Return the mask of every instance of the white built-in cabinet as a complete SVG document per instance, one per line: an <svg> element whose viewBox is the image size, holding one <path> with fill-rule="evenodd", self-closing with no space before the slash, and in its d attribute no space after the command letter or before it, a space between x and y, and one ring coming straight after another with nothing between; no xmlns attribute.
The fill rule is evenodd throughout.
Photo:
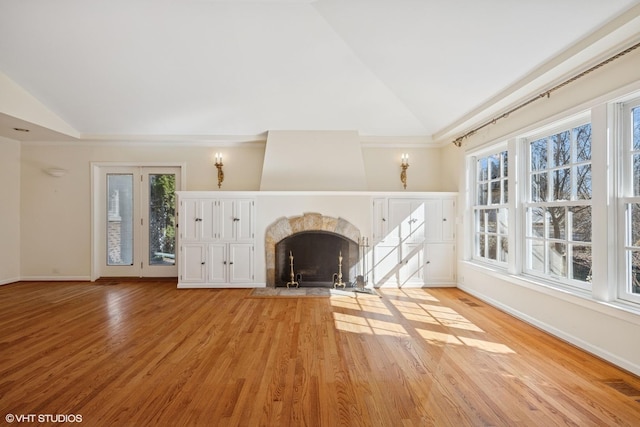
<svg viewBox="0 0 640 427"><path fill-rule="evenodd" d="M441 286L454 285L456 280L455 211L456 195L454 194L424 198L373 198L372 203L372 271L374 286L408 287Z"/></svg>
<svg viewBox="0 0 640 427"><path fill-rule="evenodd" d="M244 287L253 286L255 275L254 269L255 231L255 201L251 198L226 198L200 193L178 192L179 211L178 216L178 236L179 252L178 256L179 274L178 288L213 287Z"/></svg>

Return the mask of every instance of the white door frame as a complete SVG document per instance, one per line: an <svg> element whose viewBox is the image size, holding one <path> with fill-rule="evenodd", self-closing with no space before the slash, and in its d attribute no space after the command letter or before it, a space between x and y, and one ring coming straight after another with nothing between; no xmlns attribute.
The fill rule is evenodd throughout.
<svg viewBox="0 0 640 427"><path fill-rule="evenodd" d="M186 162L91 162L91 249L91 281L97 280L100 276L102 264L104 260L100 257L101 251L99 246L103 240L100 237L103 230L103 225L101 219L101 212L100 208L101 204L100 198L101 190L101 181L100 177L102 172L105 168L132 167L172 167L180 169L180 188L176 188L176 192L186 189Z"/></svg>

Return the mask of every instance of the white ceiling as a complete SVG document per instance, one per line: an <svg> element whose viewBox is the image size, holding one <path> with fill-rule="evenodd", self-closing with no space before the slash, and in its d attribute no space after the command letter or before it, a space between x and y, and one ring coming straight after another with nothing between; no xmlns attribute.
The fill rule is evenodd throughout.
<svg viewBox="0 0 640 427"><path fill-rule="evenodd" d="M543 67L559 55L569 56L580 41L613 33L617 24L610 21L626 12L638 15L638 0L201 0L0 0L0 71L86 138L129 136L239 137L260 135L269 130L356 130L365 137L398 137L426 142L458 133L504 94L524 96L525 83L549 70ZM27 140L11 130L11 117L0 120L0 136Z"/></svg>

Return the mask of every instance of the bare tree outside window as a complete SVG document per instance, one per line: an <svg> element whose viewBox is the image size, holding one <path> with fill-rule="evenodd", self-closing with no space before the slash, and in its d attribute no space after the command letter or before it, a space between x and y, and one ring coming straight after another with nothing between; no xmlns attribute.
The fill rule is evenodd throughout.
<svg viewBox="0 0 640 427"><path fill-rule="evenodd" d="M592 184L591 165L591 124L584 124L528 143L530 160L529 183L529 192L530 196L527 213L527 264L530 271L540 274L559 278L570 284L576 281L587 283L591 277L592 260L591 249L591 230L592 226L591 213Z"/></svg>
<svg viewBox="0 0 640 427"><path fill-rule="evenodd" d="M625 249L627 269L627 287L626 292L637 295L640 295L640 106L631 109L630 120L631 118L631 139L628 152L630 157L631 165L631 176L627 177L632 187L632 196L626 205L625 232L626 236Z"/></svg>

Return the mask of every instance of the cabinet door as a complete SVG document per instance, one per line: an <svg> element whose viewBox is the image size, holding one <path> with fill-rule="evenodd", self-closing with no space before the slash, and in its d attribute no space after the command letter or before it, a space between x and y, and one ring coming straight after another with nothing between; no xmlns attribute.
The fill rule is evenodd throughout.
<svg viewBox="0 0 640 427"><path fill-rule="evenodd" d="M422 286L424 283L424 244L404 244L402 247L402 253L401 266L399 270L399 281L398 286L413 285L417 285Z"/></svg>
<svg viewBox="0 0 640 427"><path fill-rule="evenodd" d="M411 229L410 233L410 237L409 241L415 243L423 243L425 238L426 229L425 210L425 202L421 200L417 201L412 201L411 205L410 226Z"/></svg>
<svg viewBox="0 0 640 427"><path fill-rule="evenodd" d="M373 224L372 237L374 243L382 242L387 236L387 216L386 199L373 199L373 216L372 220Z"/></svg>
<svg viewBox="0 0 640 427"><path fill-rule="evenodd" d="M389 202L389 237L393 238L396 235L402 242L423 243L425 236L425 201L412 199L391 199Z"/></svg>
<svg viewBox="0 0 640 427"><path fill-rule="evenodd" d="M455 226L456 210L455 199L451 198L452 199L442 199L442 237L443 241L453 241L455 238Z"/></svg>
<svg viewBox="0 0 640 427"><path fill-rule="evenodd" d="M234 209L235 214L234 218L238 220L235 222L235 240L240 242L243 241L253 241L254 237L254 225L255 221L254 214L254 201L249 199L242 199L237 201L236 199Z"/></svg>
<svg viewBox="0 0 640 427"><path fill-rule="evenodd" d="M189 241L214 240L219 238L220 230L220 216L218 212L218 205L217 201L209 199L186 199L181 202L181 216L180 220L181 234L182 241Z"/></svg>
<svg viewBox="0 0 640 427"><path fill-rule="evenodd" d="M434 241L438 242L442 240L442 201L438 198L433 200L426 200L425 202L426 222L425 239L432 242Z"/></svg>
<svg viewBox="0 0 640 427"><path fill-rule="evenodd" d="M195 241L200 240L202 212L202 206L200 200L196 199L185 199L180 201L180 215L179 220L180 236L183 241Z"/></svg>
<svg viewBox="0 0 640 427"><path fill-rule="evenodd" d="M180 276L180 282L196 282L205 283L205 273L206 269L205 260L205 246L201 244L186 244L181 247Z"/></svg>
<svg viewBox="0 0 640 427"><path fill-rule="evenodd" d="M201 239L209 241L219 239L220 231L220 218L217 200L205 199L201 201L202 222L201 220Z"/></svg>
<svg viewBox="0 0 640 427"><path fill-rule="evenodd" d="M246 242L253 241L255 232L254 227L255 220L254 215L254 201L250 199L224 199L220 201L221 231L220 239L231 241Z"/></svg>
<svg viewBox="0 0 640 427"><path fill-rule="evenodd" d="M221 220L220 239L229 241L230 240L235 240L235 231L237 219L235 213L235 200L231 199L224 199L219 201L219 209Z"/></svg>
<svg viewBox="0 0 640 427"><path fill-rule="evenodd" d="M398 277L398 272L402 265L400 264L399 245L374 245L373 252L373 278L375 286L397 286L399 280Z"/></svg>
<svg viewBox="0 0 640 427"><path fill-rule="evenodd" d="M407 239L411 234L411 221L412 201L403 199L391 199L389 202L389 238L391 239L390 243L400 240L403 241Z"/></svg>
<svg viewBox="0 0 640 427"><path fill-rule="evenodd" d="M207 263L207 281L213 283L223 283L227 282L227 272L228 268L227 251L227 245L223 243L218 244L208 244Z"/></svg>
<svg viewBox="0 0 640 427"><path fill-rule="evenodd" d="M254 250L253 245L247 244L239 244L231 243L229 246L230 257L229 255L229 281L237 283L238 282L248 283L253 282L254 278L253 265L253 254Z"/></svg>
<svg viewBox="0 0 640 427"><path fill-rule="evenodd" d="M425 281L430 284L447 283L451 283L455 282L456 261L455 256L455 245L451 243L443 243L439 244L425 244Z"/></svg>

